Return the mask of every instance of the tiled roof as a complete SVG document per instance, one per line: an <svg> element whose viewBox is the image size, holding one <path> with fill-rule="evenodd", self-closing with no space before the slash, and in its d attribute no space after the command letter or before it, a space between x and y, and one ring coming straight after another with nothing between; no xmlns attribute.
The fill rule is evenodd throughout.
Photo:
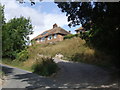
<svg viewBox="0 0 120 90"><path fill-rule="evenodd" d="M69 32L64 29L60 27L56 27L52 29L46 31L34 38L32 40L39 38L40 38L51 35L56 34L60 33L58 34L65 34L63 35L71 34Z"/></svg>

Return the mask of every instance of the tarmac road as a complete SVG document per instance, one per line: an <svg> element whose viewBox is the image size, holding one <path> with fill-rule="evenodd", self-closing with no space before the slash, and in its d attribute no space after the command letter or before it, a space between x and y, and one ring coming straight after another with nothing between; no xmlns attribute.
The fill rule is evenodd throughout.
<svg viewBox="0 0 120 90"><path fill-rule="evenodd" d="M61 69L57 74L51 77L44 77L24 70L9 66L0 64L0 67L1 65L3 71L6 73L7 77L3 86L1 87L4 88L30 88L34 89L43 88L119 88L119 84L118 81L120 80L115 80L111 77L110 72L103 69L99 67L92 65L82 63L78 63L66 61L55 58L55 61Z"/></svg>

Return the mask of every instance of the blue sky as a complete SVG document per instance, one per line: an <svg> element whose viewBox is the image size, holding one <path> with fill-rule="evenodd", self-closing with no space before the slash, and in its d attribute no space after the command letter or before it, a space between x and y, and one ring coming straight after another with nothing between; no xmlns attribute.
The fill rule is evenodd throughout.
<svg viewBox="0 0 120 90"><path fill-rule="evenodd" d="M26 2L23 4L18 3L16 0L5 0L1 2L1 3L5 5L5 15L6 21L8 21L13 18L16 17L18 17L23 16L27 18L30 17L31 19L31 21L34 27L33 31L34 31L33 35L30 35L30 39L31 39L40 34L44 31L47 30L51 29L53 24L56 23L61 27L68 31L70 30L72 33L76 33L73 31L81 26L79 26L70 28L69 26L68 28L68 23L67 18L65 14L61 12L60 8L59 8L56 6L58 5L53 2L37 2L35 5L31 6L30 2Z"/></svg>

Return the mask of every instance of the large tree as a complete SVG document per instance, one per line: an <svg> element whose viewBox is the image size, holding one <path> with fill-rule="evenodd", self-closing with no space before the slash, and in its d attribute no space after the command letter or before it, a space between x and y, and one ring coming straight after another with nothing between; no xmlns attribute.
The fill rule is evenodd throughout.
<svg viewBox="0 0 120 90"><path fill-rule="evenodd" d="M86 41L94 47L107 53L114 55L116 57L115 64L118 64L119 67L119 49L118 49L120 45L119 43L120 41L120 7L120 2L86 2L56 2L56 3L60 9L61 7L61 11L66 13L66 16L68 16L69 26L75 26L81 24L86 30L90 30L89 31L87 38L88 41Z"/></svg>
<svg viewBox="0 0 120 90"><path fill-rule="evenodd" d="M26 45L27 44L29 39L28 35L32 34L33 31L31 30L33 29L32 26L31 22L29 18L27 19L23 17L19 17L21 18L14 18L10 20L10 21L5 24L4 25L2 29L2 44L3 48L2 46L3 51L2 49L3 53L3 57L15 58L16 54L22 50L25 49Z"/></svg>

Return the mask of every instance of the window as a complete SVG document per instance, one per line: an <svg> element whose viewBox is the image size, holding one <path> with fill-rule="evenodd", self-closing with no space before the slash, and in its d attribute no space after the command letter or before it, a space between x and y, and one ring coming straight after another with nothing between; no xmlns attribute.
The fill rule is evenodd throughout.
<svg viewBox="0 0 120 90"><path fill-rule="evenodd" d="M41 38L39 38L39 43L41 40Z"/></svg>
<svg viewBox="0 0 120 90"><path fill-rule="evenodd" d="M39 39L36 39L36 42L39 42Z"/></svg>
<svg viewBox="0 0 120 90"><path fill-rule="evenodd" d="M55 33L54 38L57 38L57 34L56 35Z"/></svg>
<svg viewBox="0 0 120 90"><path fill-rule="evenodd" d="M45 41L45 37L43 37L42 39L41 37L41 42Z"/></svg>
<svg viewBox="0 0 120 90"><path fill-rule="evenodd" d="M52 39L52 35L50 36L48 36L48 40L51 40Z"/></svg>

